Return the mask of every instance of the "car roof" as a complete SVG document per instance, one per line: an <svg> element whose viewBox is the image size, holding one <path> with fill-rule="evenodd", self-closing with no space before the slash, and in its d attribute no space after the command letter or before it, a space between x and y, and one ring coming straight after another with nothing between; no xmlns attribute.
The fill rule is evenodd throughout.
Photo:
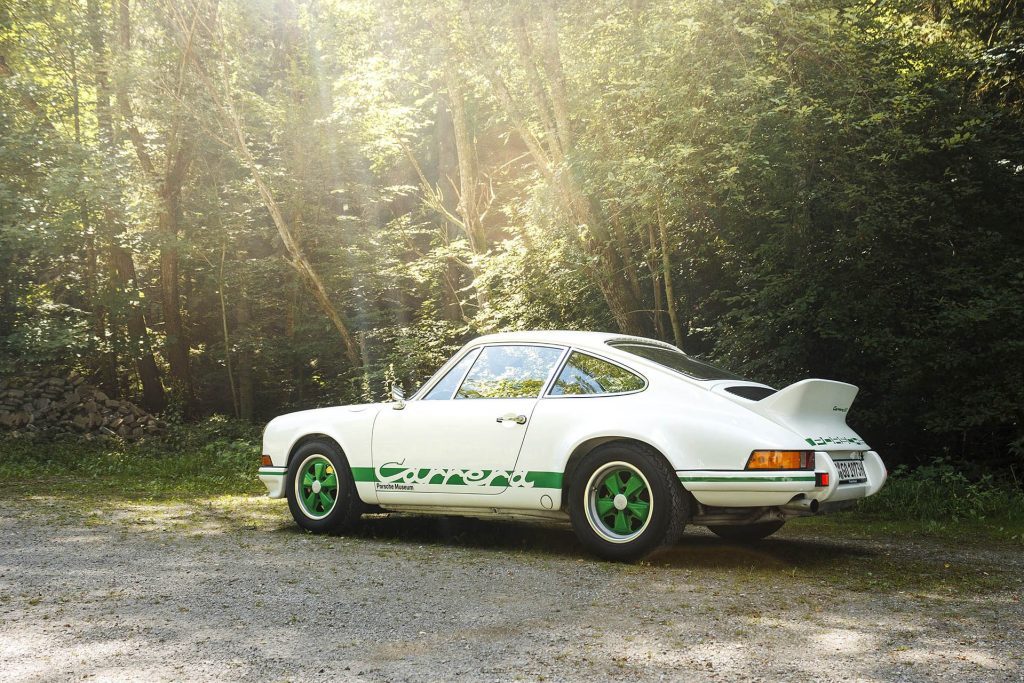
<svg viewBox="0 0 1024 683"><path fill-rule="evenodd" d="M481 336L470 342L471 345L499 343L504 342L527 343L541 343L567 345L594 350L607 349L608 342L615 341L642 343L675 349L672 345L652 339L607 332L562 330L534 330L499 333Z"/></svg>

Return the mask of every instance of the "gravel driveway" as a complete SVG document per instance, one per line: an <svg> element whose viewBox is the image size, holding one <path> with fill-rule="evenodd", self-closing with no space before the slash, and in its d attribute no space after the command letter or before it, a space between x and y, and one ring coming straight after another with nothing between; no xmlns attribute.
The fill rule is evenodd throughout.
<svg viewBox="0 0 1024 683"><path fill-rule="evenodd" d="M37 498L7 494L0 501L0 679L7 681L101 680L234 680L473 681L599 680L776 681L1024 680L1024 559L1019 549L988 550L950 548L938 543L839 538L815 524L787 526L777 537L751 548L728 545L698 530L641 565L612 565L586 557L568 531L459 520L394 517L372 518L357 537L335 538L307 536L293 527L284 504L250 497L171 504Z"/></svg>

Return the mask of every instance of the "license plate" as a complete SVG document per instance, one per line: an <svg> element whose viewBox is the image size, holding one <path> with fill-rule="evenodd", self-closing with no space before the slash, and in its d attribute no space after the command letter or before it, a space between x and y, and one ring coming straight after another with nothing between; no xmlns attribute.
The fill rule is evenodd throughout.
<svg viewBox="0 0 1024 683"><path fill-rule="evenodd" d="M834 462L838 471L840 483L848 483L862 481L867 479L865 470L862 461L856 460L839 460Z"/></svg>

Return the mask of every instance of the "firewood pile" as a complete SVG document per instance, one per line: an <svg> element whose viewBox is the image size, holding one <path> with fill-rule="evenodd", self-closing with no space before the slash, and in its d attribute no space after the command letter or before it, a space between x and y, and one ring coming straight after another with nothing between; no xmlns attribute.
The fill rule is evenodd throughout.
<svg viewBox="0 0 1024 683"><path fill-rule="evenodd" d="M68 377L32 377L0 378L0 433L6 432L11 436L38 434L50 436L67 435L79 435L89 439L102 435L132 440L162 432L166 427L165 423L128 401L112 399L102 391L85 383L82 377L73 374Z"/></svg>

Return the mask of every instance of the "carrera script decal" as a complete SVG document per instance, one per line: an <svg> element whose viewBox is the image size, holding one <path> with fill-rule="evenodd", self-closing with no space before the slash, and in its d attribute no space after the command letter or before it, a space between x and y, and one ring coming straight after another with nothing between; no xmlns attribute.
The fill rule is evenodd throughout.
<svg viewBox="0 0 1024 683"><path fill-rule="evenodd" d="M850 437L837 436L829 437L805 438L805 441L812 446L835 445L867 445L865 441L857 437Z"/></svg>
<svg viewBox="0 0 1024 683"><path fill-rule="evenodd" d="M405 467L403 461L386 463L373 468L365 467L352 468L355 482L374 482L376 490L389 491L416 491L419 485L444 486L534 488L561 488L562 473L518 470L431 467L427 468Z"/></svg>

